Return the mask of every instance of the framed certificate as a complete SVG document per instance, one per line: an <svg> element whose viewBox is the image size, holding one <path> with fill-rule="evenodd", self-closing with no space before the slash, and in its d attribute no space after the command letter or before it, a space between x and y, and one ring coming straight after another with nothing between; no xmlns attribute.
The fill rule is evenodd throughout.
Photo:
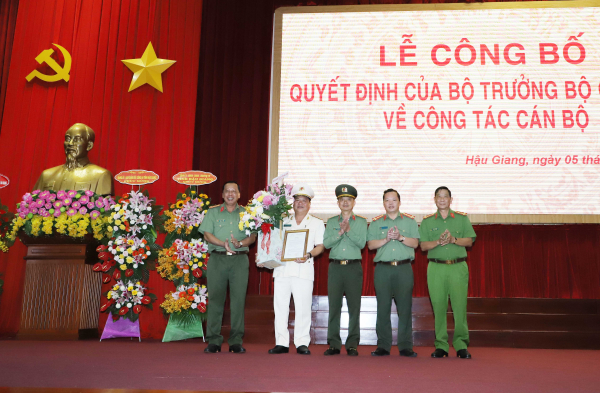
<svg viewBox="0 0 600 393"><path fill-rule="evenodd" d="M298 258L303 258L307 251L307 247L309 231L308 229L304 229L300 230L295 230L285 231L282 250L282 256L281 261L284 262L293 261Z"/></svg>

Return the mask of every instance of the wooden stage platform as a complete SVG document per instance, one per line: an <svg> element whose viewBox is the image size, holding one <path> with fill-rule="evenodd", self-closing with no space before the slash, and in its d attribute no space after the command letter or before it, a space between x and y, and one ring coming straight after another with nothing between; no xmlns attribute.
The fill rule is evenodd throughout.
<svg viewBox="0 0 600 393"><path fill-rule="evenodd" d="M564 349L600 349L600 342L596 339L600 334L600 300L578 299L487 298L468 298L468 322L472 347L498 347ZM259 295L247 297L245 318L246 322L245 342L258 343L274 343L274 336L272 296ZM413 337L415 346L434 346L434 320L429 298L419 297L413 299ZM328 301L326 296L314 296L312 310L311 344L327 344ZM377 338L375 332L376 310L376 297L363 297L361 305L361 345L376 345ZM343 341L347 335L348 315L344 302L341 324ZM391 313L394 341L396 338L397 316L394 305ZM229 325L229 315L226 309L224 320L224 336L228 337ZM448 325L451 340L454 323L450 306L449 308ZM290 310L290 330L293 331L294 322L293 301Z"/></svg>

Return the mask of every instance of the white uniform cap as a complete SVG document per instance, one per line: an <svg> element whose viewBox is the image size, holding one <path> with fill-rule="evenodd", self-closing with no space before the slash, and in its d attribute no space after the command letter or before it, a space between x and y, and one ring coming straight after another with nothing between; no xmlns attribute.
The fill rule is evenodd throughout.
<svg viewBox="0 0 600 393"><path fill-rule="evenodd" d="M304 183L297 183L292 189L292 196L303 196L307 197L312 200L314 197L314 192L313 190L308 184Z"/></svg>

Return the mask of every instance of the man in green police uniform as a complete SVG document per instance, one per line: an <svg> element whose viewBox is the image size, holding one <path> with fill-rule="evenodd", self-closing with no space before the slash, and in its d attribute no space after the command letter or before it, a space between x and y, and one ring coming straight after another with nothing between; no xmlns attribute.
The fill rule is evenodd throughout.
<svg viewBox="0 0 600 393"><path fill-rule="evenodd" d="M209 244L210 259L207 268L207 287L210 298L207 314L207 333L206 337L209 343L203 352L210 353L220 352L223 339L221 330L227 286L229 282L230 292L231 331L228 342L229 346L229 352L238 353L246 352L242 345L242 340L244 332L244 310L249 271L248 248L256 239L256 234L247 237L239 228L240 213L245 209L237 204L240 196L239 185L233 181L224 183L222 195L224 202L209 209L199 229Z"/></svg>
<svg viewBox="0 0 600 393"><path fill-rule="evenodd" d="M429 292L435 319L435 350L431 356L435 358L447 357L449 349L447 327L447 319L448 297L451 301L455 325L453 344L459 358L470 359L471 355L468 351L469 337L466 314L469 271L466 262L467 253L465 248L472 246L476 236L467 214L451 210L450 205L452 201L450 189L443 186L437 188L434 194L434 201L438 209L436 213L424 217L420 229L421 249L428 252L429 261L427 275Z"/></svg>
<svg viewBox="0 0 600 393"><path fill-rule="evenodd" d="M412 294L414 281L411 263L414 259L414 250L418 245L419 232L416 221L413 216L398 211L401 203L399 193L393 189L384 190L383 203L387 214L374 218L369 227L367 237L369 250L378 250L374 260L376 264L374 280L377 302L377 315L376 330L378 339L377 344L377 349L370 354L377 356L389 355L392 343L392 330L390 318L392 296L395 300L398 316L398 348L401 356L416 357L417 353L413 351L412 328Z"/></svg>
<svg viewBox="0 0 600 393"><path fill-rule="evenodd" d="M340 334L340 324L342 304L344 293L346 294L349 316L349 328L345 346L348 356L358 356L357 346L360 340L360 311L363 277L361 252L366 243L367 229L367 221L362 217L354 215L353 210L358 191L352 186L347 184L340 184L335 190L341 214L330 218L327 222L324 238L324 247L331 250L329 255L328 284L329 316L327 340L330 347L323 354L327 356L339 354L342 344Z"/></svg>

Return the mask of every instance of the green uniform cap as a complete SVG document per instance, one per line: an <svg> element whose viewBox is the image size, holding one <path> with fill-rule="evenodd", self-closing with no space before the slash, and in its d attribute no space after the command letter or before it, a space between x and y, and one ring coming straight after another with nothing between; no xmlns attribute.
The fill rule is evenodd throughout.
<svg viewBox="0 0 600 393"><path fill-rule="evenodd" d="M335 192L337 198L344 197L351 197L356 199L357 195L357 191L356 188L348 184L341 184L336 187Z"/></svg>

